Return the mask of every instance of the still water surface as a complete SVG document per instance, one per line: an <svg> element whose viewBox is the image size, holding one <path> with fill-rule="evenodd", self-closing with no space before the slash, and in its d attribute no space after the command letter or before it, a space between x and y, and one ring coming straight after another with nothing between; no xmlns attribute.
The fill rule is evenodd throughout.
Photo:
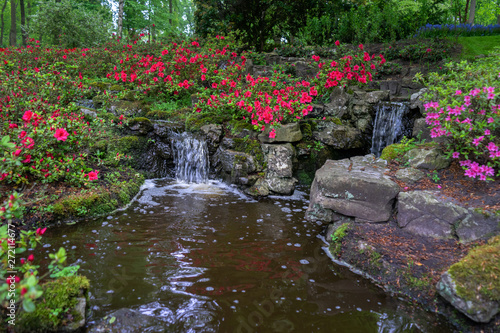
<svg viewBox="0 0 500 333"><path fill-rule="evenodd" d="M130 308L161 319L164 332L452 332L440 317L409 306L404 302L391 297L368 281L333 263L325 251L325 242L318 236L324 227L304 220L304 215L308 205L307 194L297 190L293 197L277 197L256 201L221 183L212 181L208 184L183 184L171 179L146 180L142 191L130 207L111 216L53 229L47 237L48 244L43 250L48 255L63 245L68 251L69 262L77 262L81 267L80 272L91 280L91 301L92 316L88 327L119 308ZM157 326L149 331L159 331Z"/></svg>

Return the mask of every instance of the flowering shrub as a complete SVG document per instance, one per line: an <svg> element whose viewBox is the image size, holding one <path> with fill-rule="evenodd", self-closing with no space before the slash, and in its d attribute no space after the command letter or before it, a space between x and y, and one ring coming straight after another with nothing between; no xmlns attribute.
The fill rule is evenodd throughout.
<svg viewBox="0 0 500 333"><path fill-rule="evenodd" d="M500 176L500 142L498 138L500 126L500 95L495 94L495 87L483 87L482 89L476 88L464 95L460 89L455 92L456 100L450 105L442 105L436 102L425 103L426 121L431 127L431 137L448 136L447 148L449 157L462 159L459 164L466 170L465 175L472 178L477 177L481 180L491 179L497 169L497 176Z"/></svg>

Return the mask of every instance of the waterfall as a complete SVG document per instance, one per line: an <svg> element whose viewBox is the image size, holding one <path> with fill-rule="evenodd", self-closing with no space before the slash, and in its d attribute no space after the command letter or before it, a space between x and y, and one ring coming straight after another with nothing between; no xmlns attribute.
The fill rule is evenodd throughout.
<svg viewBox="0 0 500 333"><path fill-rule="evenodd" d="M411 129L408 127L404 118L409 114L409 107L407 103L395 102L389 103L380 103L375 106L376 114L373 131L371 153L378 157L381 155L383 148L389 145L400 141L404 135L409 136L411 135Z"/></svg>
<svg viewBox="0 0 500 333"><path fill-rule="evenodd" d="M175 165L175 175L177 180L179 181L191 183L208 183L209 163L209 157L206 142L198 140L185 132L181 134L174 134L172 141L172 147Z"/></svg>

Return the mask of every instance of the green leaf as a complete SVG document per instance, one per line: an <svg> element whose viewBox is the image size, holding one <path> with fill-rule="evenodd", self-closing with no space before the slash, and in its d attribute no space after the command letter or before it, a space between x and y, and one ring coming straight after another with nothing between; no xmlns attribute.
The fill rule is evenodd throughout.
<svg viewBox="0 0 500 333"><path fill-rule="evenodd" d="M114 316L110 318L109 323L112 324L116 321L116 316L115 318Z"/></svg>
<svg viewBox="0 0 500 333"><path fill-rule="evenodd" d="M32 300L30 299L25 299L23 302L23 309L27 312L33 312L36 308L36 307Z"/></svg>

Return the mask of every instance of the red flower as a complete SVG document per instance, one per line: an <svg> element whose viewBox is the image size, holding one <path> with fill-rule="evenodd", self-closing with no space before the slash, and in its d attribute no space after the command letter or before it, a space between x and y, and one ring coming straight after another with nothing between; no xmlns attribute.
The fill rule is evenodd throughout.
<svg viewBox="0 0 500 333"><path fill-rule="evenodd" d="M33 112L28 110L28 111L25 112L22 118L25 122L29 122L31 119L33 115Z"/></svg>
<svg viewBox="0 0 500 333"><path fill-rule="evenodd" d="M69 134L65 129L56 129L54 136L55 137L57 141L66 141L67 138Z"/></svg>
<svg viewBox="0 0 500 333"><path fill-rule="evenodd" d="M338 39L335 43L336 46L339 46L340 45L340 41Z"/></svg>
<svg viewBox="0 0 500 333"><path fill-rule="evenodd" d="M36 234L39 235L43 235L47 229L48 228L42 228L44 229L39 228L36 230Z"/></svg>
<svg viewBox="0 0 500 333"><path fill-rule="evenodd" d="M33 262L34 260L34 255L32 254L30 254L27 259L28 261Z"/></svg>
<svg viewBox="0 0 500 333"><path fill-rule="evenodd" d="M27 288L25 287L23 287L21 291L21 296L24 296L27 292Z"/></svg>
<svg viewBox="0 0 500 333"><path fill-rule="evenodd" d="M362 51L364 47L363 44L359 44L358 46Z"/></svg>
<svg viewBox="0 0 500 333"><path fill-rule="evenodd" d="M88 176L90 181L95 180L99 179L98 178L98 176L97 172L93 171L89 172Z"/></svg>
<svg viewBox="0 0 500 333"><path fill-rule="evenodd" d="M26 262L24 258L21 258L20 262L22 263L20 264L24 264Z"/></svg>
<svg viewBox="0 0 500 333"><path fill-rule="evenodd" d="M123 120L124 116L123 113L121 116L120 114L119 120Z"/></svg>

